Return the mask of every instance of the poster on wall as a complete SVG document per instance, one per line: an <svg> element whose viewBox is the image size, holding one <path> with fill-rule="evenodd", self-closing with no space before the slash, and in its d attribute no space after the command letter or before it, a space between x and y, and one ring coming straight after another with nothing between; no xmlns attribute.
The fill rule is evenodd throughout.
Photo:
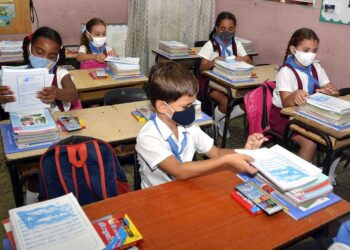
<svg viewBox="0 0 350 250"><path fill-rule="evenodd" d="M350 0L323 0L321 8L320 17L320 21L323 22L327 22L339 24L345 24L350 25Z"/></svg>

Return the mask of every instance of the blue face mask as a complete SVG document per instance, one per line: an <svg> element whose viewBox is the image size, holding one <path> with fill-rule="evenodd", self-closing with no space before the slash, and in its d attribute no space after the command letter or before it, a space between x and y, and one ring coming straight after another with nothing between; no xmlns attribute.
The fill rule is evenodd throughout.
<svg viewBox="0 0 350 250"><path fill-rule="evenodd" d="M54 62L46 58L41 57L32 55L31 54L29 58L31 66L34 68L46 68L50 71L54 68L58 60L58 58L56 62Z"/></svg>
<svg viewBox="0 0 350 250"><path fill-rule="evenodd" d="M187 126L191 124L195 121L195 109L194 105L192 105L186 108L185 110L181 111L175 111L166 103L168 107L174 111L173 115L172 115L171 119L178 124L183 126Z"/></svg>

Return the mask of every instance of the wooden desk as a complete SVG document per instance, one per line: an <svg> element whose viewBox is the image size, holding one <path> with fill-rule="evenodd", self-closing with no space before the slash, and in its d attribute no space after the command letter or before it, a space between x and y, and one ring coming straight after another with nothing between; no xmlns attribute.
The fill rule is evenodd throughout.
<svg viewBox="0 0 350 250"><path fill-rule="evenodd" d="M61 139L67 138L73 135L88 136L103 140L111 144L115 145L128 142L134 143L140 130L145 123L138 123L131 115L131 111L134 111L138 107L150 105L150 101L139 101L141 102L136 102L121 104L110 106L103 106L78 110L66 112L59 112L53 113L55 120L59 116L66 113L76 115L83 119L86 125L86 128L78 131L68 132L60 131ZM22 199L21 198L20 192L19 176L17 167L19 162L29 159L38 159L46 150L46 148L32 150L10 154L5 154L6 160L10 165L10 172L17 206L21 203ZM212 120L198 123L199 126L212 126L213 122Z"/></svg>
<svg viewBox="0 0 350 250"><path fill-rule="evenodd" d="M72 77L74 83L80 95L80 99L82 103L90 102L89 103L103 100L105 93L109 90L122 87L143 87L148 81L148 77L141 77L125 79L117 80L113 79L110 75L105 79L100 79L94 80L89 76L89 72L93 72L97 69L86 69L84 70L71 70L70 73Z"/></svg>
<svg viewBox="0 0 350 250"><path fill-rule="evenodd" d="M231 171L224 171L195 178L185 181L175 181L150 188L133 192L82 207L91 221L109 214L120 214L127 213L131 218L143 236L144 240L139 246L140 249L272 249L281 247L293 242L336 219L350 212L350 204L344 200L299 221L296 221L283 212L270 216L264 214L253 217L236 202L230 198L230 193L240 181Z"/></svg>
<svg viewBox="0 0 350 250"><path fill-rule="evenodd" d="M322 124L297 114L296 111L297 107L290 107L282 109L281 113L291 117L287 129L285 136L285 141L288 142L292 134L290 131L292 130L297 132L306 137L326 147L326 156L323 162L323 173L328 174L331 163L342 153L342 151L350 146L350 128L339 131L326 126ZM350 95L339 98L341 98L350 101Z"/></svg>
<svg viewBox="0 0 350 250"><path fill-rule="evenodd" d="M278 67L275 65L266 65L264 66L256 66L253 71L257 74L257 78L253 78L254 80L253 82L239 83L230 83L214 74L209 71L202 72L203 75L209 78L212 82L209 83L210 86L216 89L218 89L227 94L228 99L224 130L223 134L222 143L222 147L225 147L226 141L226 136L228 128L230 114L234 107L236 105L241 102L245 94L255 88L262 84L264 81L269 80L274 81L278 71Z"/></svg>

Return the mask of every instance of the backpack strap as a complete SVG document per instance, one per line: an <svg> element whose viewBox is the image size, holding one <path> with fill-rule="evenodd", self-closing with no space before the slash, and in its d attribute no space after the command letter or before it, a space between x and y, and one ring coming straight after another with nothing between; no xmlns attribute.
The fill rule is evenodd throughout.
<svg viewBox="0 0 350 250"><path fill-rule="evenodd" d="M98 160L100 170L101 180L101 187L103 198L106 199L108 198L106 188L106 184L105 179L106 181L104 168L103 163L103 161L100 149L96 140L94 140L93 142L94 148L95 146L96 153Z"/></svg>
<svg viewBox="0 0 350 250"><path fill-rule="evenodd" d="M281 68L284 67L288 67L294 74L296 78L298 86L298 90L302 90L303 88L302 82L299 75L295 69L289 64L283 64Z"/></svg>

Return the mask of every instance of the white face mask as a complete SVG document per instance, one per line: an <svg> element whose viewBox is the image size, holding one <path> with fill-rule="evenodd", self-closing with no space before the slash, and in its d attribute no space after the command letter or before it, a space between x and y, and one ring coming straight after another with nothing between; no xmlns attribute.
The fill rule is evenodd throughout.
<svg viewBox="0 0 350 250"><path fill-rule="evenodd" d="M315 61L317 54L312 52L303 52L296 49L294 50L296 51L294 55L295 57L298 61L301 64L305 67L307 67L313 63Z"/></svg>
<svg viewBox="0 0 350 250"><path fill-rule="evenodd" d="M94 47L99 48L103 46L106 42L106 38L107 39L104 35L104 37L95 37L91 35L91 33L86 30L86 31L92 38L93 39L92 44Z"/></svg>

